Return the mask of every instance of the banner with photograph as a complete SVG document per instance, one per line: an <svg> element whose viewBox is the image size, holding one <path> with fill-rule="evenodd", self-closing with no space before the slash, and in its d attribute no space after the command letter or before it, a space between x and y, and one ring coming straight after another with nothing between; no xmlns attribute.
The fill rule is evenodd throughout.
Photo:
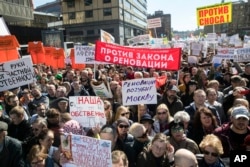
<svg viewBox="0 0 250 167"><path fill-rule="evenodd" d="M69 98L70 110L71 118L77 121L84 127L94 127L98 126L101 127L106 124L106 119L104 111L104 104L101 98L97 96L70 96Z"/></svg>
<svg viewBox="0 0 250 167"><path fill-rule="evenodd" d="M144 68L152 68L170 70L179 70L180 68L181 52L181 48L152 49L148 48L133 48L121 46L120 45L108 44L97 40L96 44L95 59L98 61L106 62L112 64L118 64L128 66L134 66Z"/></svg>
<svg viewBox="0 0 250 167"><path fill-rule="evenodd" d="M110 88L110 84L109 83L105 83L102 81L97 82L93 81L90 82L90 83L97 97L98 96L102 98L112 98L113 96L112 92Z"/></svg>
<svg viewBox="0 0 250 167"><path fill-rule="evenodd" d="M122 81L122 95L123 105L128 105L147 104L157 104L157 100L156 83L156 78L144 78L142 79L137 79Z"/></svg>
<svg viewBox="0 0 250 167"><path fill-rule="evenodd" d="M115 38L109 33L103 30L100 30L100 33L101 37L100 37L102 42L109 43L115 43Z"/></svg>
<svg viewBox="0 0 250 167"><path fill-rule="evenodd" d="M3 91L29 84L35 82L36 82L36 75L34 72L33 65L30 57L26 57L24 58L12 61L9 61L4 63L0 63L0 91Z"/></svg>
<svg viewBox="0 0 250 167"><path fill-rule="evenodd" d="M62 134L61 136L61 140L62 152L69 161L64 163L62 166L65 167L112 167L111 145L111 141L107 140L96 139L96 138L78 135L72 134L71 135L67 134Z"/></svg>

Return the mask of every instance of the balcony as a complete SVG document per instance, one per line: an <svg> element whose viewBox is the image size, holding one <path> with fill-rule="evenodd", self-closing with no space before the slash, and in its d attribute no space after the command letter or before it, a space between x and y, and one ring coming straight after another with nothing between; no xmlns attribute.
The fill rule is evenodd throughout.
<svg viewBox="0 0 250 167"><path fill-rule="evenodd" d="M26 6L14 3L4 1L0 1L0 13L4 18L6 22L16 22L23 21L32 20L34 19L33 12L33 8L30 6Z"/></svg>

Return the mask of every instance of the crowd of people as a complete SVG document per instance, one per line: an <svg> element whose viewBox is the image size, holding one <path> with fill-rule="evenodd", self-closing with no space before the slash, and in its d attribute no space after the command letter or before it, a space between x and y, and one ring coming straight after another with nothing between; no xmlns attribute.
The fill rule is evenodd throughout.
<svg viewBox="0 0 250 167"><path fill-rule="evenodd" d="M60 166L68 159L67 155L62 154L60 144L60 133L65 129L66 125L80 127L79 134L111 141L112 145L112 167L165 167L176 166L223 167L228 166L231 150L249 150L250 146L249 108L250 92L250 63L233 64L238 68L238 74L232 74L230 70L233 63L228 60L227 67L225 63L218 67L208 64L191 65L187 63L183 63L179 71L165 71L152 68L148 69L115 65L86 65L85 69L73 69L68 64L65 69L55 69L42 65L33 66L37 76L37 82L1 92L0 117L0 166L9 167L43 166L47 167ZM104 105L104 111L106 118L106 126L93 128L83 127L76 121L71 119L69 100L69 96L97 96L91 84L93 80L109 84L114 98L102 98ZM166 76L166 83L157 88L157 104L142 104L126 106L122 104L122 81L127 80Z"/></svg>

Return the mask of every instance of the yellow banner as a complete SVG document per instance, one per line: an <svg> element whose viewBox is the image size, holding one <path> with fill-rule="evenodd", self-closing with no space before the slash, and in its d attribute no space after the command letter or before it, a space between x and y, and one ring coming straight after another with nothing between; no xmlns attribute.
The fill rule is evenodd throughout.
<svg viewBox="0 0 250 167"><path fill-rule="evenodd" d="M232 3L230 2L231 3L226 3L218 4L210 6L203 7L197 8L196 12L197 14L197 25L200 26L205 26L210 25L227 23L232 22Z"/></svg>

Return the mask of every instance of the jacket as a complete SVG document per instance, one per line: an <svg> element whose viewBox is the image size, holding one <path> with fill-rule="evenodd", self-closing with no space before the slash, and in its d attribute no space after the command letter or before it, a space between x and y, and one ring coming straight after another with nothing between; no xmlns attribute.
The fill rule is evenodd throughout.
<svg viewBox="0 0 250 167"><path fill-rule="evenodd" d="M233 124L231 123L226 123L228 124L224 124L218 128L215 129L214 134L219 137L219 138L221 141L223 146L224 154L222 155L223 159L225 157L230 157L230 151L233 150L246 150L244 144L244 139L249 133L250 135L250 128L248 125L248 129L246 134L238 134L238 136L236 136L237 134L232 131L230 127ZM243 141L240 141L241 140Z"/></svg>
<svg viewBox="0 0 250 167"><path fill-rule="evenodd" d="M22 149L21 143L17 140L13 138L6 136L5 135L5 139L3 141L3 149L0 153L0 158L1 166L6 167L24 167L25 165L23 158Z"/></svg>

